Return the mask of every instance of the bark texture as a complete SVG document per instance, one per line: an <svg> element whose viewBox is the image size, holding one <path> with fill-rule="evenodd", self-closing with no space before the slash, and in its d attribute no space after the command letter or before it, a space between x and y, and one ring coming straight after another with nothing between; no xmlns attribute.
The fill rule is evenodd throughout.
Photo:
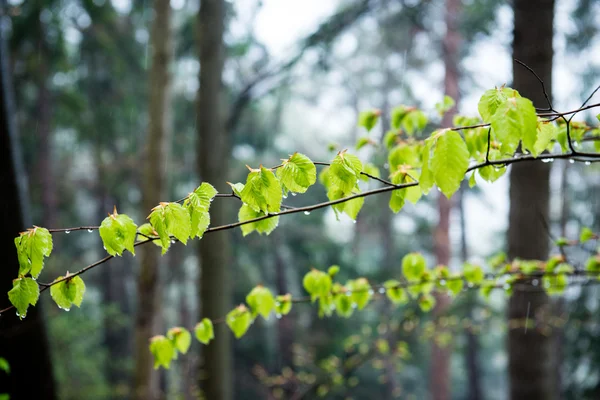
<svg viewBox="0 0 600 400"><path fill-rule="evenodd" d="M16 278L18 270L17 255L13 239L31 223L27 203L27 183L15 129L13 95L8 66L8 52L0 28L0 186L3 192L0 208L0 250L4 256L5 267L0 270L0 292L3 293L0 308L8 307L10 303L6 294L12 287L12 280ZM11 399L32 399L53 400L57 398L48 342L43 318L41 303L34 307L30 307L26 318L21 322L13 310L4 313L0 318L0 356L5 358L10 365L11 374L0 373L0 393L8 393Z"/></svg>
<svg viewBox="0 0 600 400"><path fill-rule="evenodd" d="M170 103L170 67L173 56L173 48L171 42L171 8L169 0L154 0L154 17L151 34L151 48L152 54L149 81L149 121L148 134L144 151L144 163L142 183L142 207L147 213L163 199L166 193L166 172L171 132ZM149 339L156 333L158 317L161 311L159 291L160 283L160 249L151 245L138 248L141 266L137 284L138 298L135 327L135 347L134 351L135 363L134 380L135 398L141 400L159 398L159 383L158 375L153 369L153 358L148 349Z"/></svg>
<svg viewBox="0 0 600 400"><path fill-rule="evenodd" d="M224 98L222 84L222 76L224 61L224 46L223 39L225 12L226 8L224 0L202 0L198 16L198 40L200 67L197 116L198 141L197 158L197 168L202 181L211 182L219 192L230 191L227 186L229 153L229 134L225 128ZM224 231L206 235L199 243L199 257L201 268L199 288L200 310L200 318L220 318L230 310L232 293L229 232ZM200 379L200 385L206 399L231 400L233 391L232 352L231 337L225 324L215 325L215 339L207 346L203 346L203 369ZM214 202L211 206L211 226L220 225L227 222L228 211L227 202Z"/></svg>
<svg viewBox="0 0 600 400"><path fill-rule="evenodd" d="M538 326L548 316L549 308L548 296L542 291L521 291L517 288L510 300L508 313L509 323L508 339L510 392L511 399L554 399L557 395L553 383L554 376L551 359L551 336L542 333ZM550 164L542 163L524 165L515 164L511 167L510 182L510 204L508 238L508 254L510 258L537 259L546 259L549 249L549 235L546 228L549 220L549 184ZM544 82L550 97L552 85L553 31L554 0L516 0L513 2L514 18L513 58L520 60L533 69ZM539 83L531 73L513 61L514 88L523 96L530 98L536 107L548 107ZM524 321L532 321L537 327L523 328ZM531 285L527 281L524 286Z"/></svg>

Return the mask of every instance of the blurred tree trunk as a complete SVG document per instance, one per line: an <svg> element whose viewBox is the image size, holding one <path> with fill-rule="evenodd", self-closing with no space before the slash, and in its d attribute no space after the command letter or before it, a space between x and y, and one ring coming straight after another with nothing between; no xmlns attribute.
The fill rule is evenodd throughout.
<svg viewBox="0 0 600 400"><path fill-rule="evenodd" d="M477 335L473 333L471 327L466 327L465 332L467 341L466 346L465 362L467 371L468 390L466 400L482 400L481 380L481 376L478 359L479 355L479 343ZM457 202L457 206L459 210L460 217L461 237L461 260L464 264L468 259L468 247L466 235L466 222L464 204L464 198L467 188L464 181L458 194ZM473 306L475 305L477 293L472 291L465 293L467 310L466 314L469 319L473 320Z"/></svg>
<svg viewBox="0 0 600 400"><path fill-rule="evenodd" d="M460 95L459 88L459 74L458 67L459 47L461 39L458 30L458 21L460 10L460 0L446 0L446 9L445 16L446 32L442 42L443 59L445 68L444 87L444 93L452 98L458 103ZM451 350L446 347L441 347L434 341L432 345L431 378L430 382L432 398L436 400L450 399L451 390L450 385L450 364ZM439 222L434 235L434 243L437 265L448 265L451 257L449 230L452 201L440 193L438 197ZM444 314L449 305L450 299L446 294L436 293L436 305L434 309L434 315ZM448 127L452 125L452 119L456 111L455 107L443 116L442 127Z"/></svg>
<svg viewBox="0 0 600 400"><path fill-rule="evenodd" d="M150 41L152 54L149 78L149 124L144 155L142 187L142 211L147 213L163 199L166 191L166 174L171 132L171 123L169 107L170 101L170 66L174 55L171 40L171 8L169 0L154 0L154 16ZM134 381L135 398L141 400L159 398L158 375L153 370L153 359L148 347L150 338L154 335L161 308L160 296L159 249L151 244L139 247L140 259L140 274L138 278L138 298L135 329L135 347L134 352L135 364Z"/></svg>
<svg viewBox="0 0 600 400"><path fill-rule="evenodd" d="M31 224L27 202L27 185L19 147L15 130L13 97L8 64L8 51L0 28L0 184L3 189L3 200L0 207L0 249L5 258L5 267L1 269L0 290L3 294L0 309L10 305L6 294L12 287L12 280L16 278L18 270L18 263L14 240L18 233ZM36 307L30 307L24 320L20 321L13 310L3 313L0 319L0 356L5 358L10 365L11 374L0 373L0 393L8 393L12 399L57 399L49 348L41 306L39 302Z"/></svg>
<svg viewBox="0 0 600 400"><path fill-rule="evenodd" d="M201 179L216 186L217 190L223 191L228 177L229 152L229 133L225 129L224 101L222 83L222 75L224 63L224 45L223 38L225 19L225 0L202 0L198 16L198 44L200 65L199 86L197 108L198 149L197 153L198 173ZM230 241L228 232L224 231L206 235L199 243L199 257L201 268L199 290L200 318L221 318L229 311L231 304L232 286L230 270ZM200 385L206 399L231 400L233 390L231 337L225 324L215 325L215 339L207 346L203 347L203 369L200 380ZM211 207L211 225L216 226L227 222L227 201L215 201Z"/></svg>
<svg viewBox="0 0 600 400"><path fill-rule="evenodd" d="M521 322L530 321L544 321L542 315L549 312L549 299L544 291L520 290L516 287L513 295L510 299L508 312L509 324L508 340L510 389L511 399L554 399L557 395L553 382L555 375L552 365L551 350L552 337L542 332L538 327L524 328ZM508 254L511 259L517 258L545 260L548 255L549 245L547 226L549 219L549 183L550 165L542 162L525 165L516 164L511 167L510 182L510 204L508 238ZM553 28L554 0L515 0L513 4L514 16L513 58L520 60L533 69L542 79L550 96L552 87ZM548 107L539 83L531 73L513 61L513 86L523 96L531 99L536 107ZM520 285L526 289L532 287L528 281ZM510 321L518 321L514 329L510 329Z"/></svg>

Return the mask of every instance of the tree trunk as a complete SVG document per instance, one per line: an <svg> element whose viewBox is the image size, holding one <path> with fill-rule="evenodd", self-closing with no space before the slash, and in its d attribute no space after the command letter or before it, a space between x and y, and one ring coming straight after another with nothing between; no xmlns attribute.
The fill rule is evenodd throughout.
<svg viewBox="0 0 600 400"><path fill-rule="evenodd" d="M510 184L510 204L508 238L508 254L510 258L518 258L543 260L548 256L549 244L547 226L549 219L549 183L550 165L542 162L525 165L516 164L511 167ZM554 376L551 359L551 336L544 335L536 328L523 328L522 323L520 328L510 329L508 335L510 391L511 399L554 399L557 394L552 383ZM544 82L550 97L552 88L553 26L554 0L514 0L514 20L513 57L520 60L533 69ZM536 321L544 313L548 313L549 305L548 297L544 291L521 290L517 287L509 302L508 317L510 321ZM548 107L539 83L529 71L513 62L514 87L524 96L530 98L536 107ZM518 286L532 287L526 282Z"/></svg>
<svg viewBox="0 0 600 400"><path fill-rule="evenodd" d="M446 31L442 44L443 56L445 70L444 85L444 93L452 98L458 103L460 94L459 89L459 79L458 64L460 37L457 24L460 11L460 0L446 0L446 11L445 15ZM442 348L434 341L432 345L431 393L434 400L445 400L450 398L450 364L451 350L447 348ZM449 234L450 216L452 205L451 200L440 194L438 200L439 221L434 238L436 261L438 265L449 265L451 255ZM434 311L435 315L443 314L449 305L450 299L446 294L436 294L436 305ZM451 126L453 115L457 112L455 108L445 114L441 125L445 127Z"/></svg>
<svg viewBox="0 0 600 400"><path fill-rule="evenodd" d="M229 133L225 129L224 101L222 89L222 75L224 63L224 44L223 40L225 12L225 0L202 0L198 16L200 72L197 111L198 147L197 154L198 172L202 180L211 183L221 192L229 190L225 184L228 177L229 145ZM232 286L230 270L230 241L228 231L207 234L199 243L199 257L201 268L199 289L200 311L200 319L205 317L213 319L222 317L231 309ZM200 385L206 399L231 400L233 390L231 337L225 324L215 325L215 339L207 346L203 347L203 373L201 374ZM211 226L227 223L227 201L215 201L211 207Z"/></svg>
<svg viewBox="0 0 600 400"><path fill-rule="evenodd" d="M171 40L171 9L169 0L154 0L154 18L151 34L152 58L149 77L149 127L144 156L142 186L142 205L145 212L149 213L151 209L164 199L166 188L166 173L171 131L171 122L169 109L170 99L170 74L169 70L173 55ZM153 372L153 360L148 348L150 339L158 329L157 320L161 309L160 295L159 250L156 246L148 245L139 248L141 266L138 281L138 299L135 328L135 347L134 351L135 361L134 381L135 399L158 399L158 375Z"/></svg>
<svg viewBox="0 0 600 400"><path fill-rule="evenodd" d="M5 258L5 268L1 269L0 289L3 299L0 303L0 309L10 305L6 294L12 287L12 280L17 277L18 263L14 240L18 233L31 224L27 203L27 185L15 128L12 91L8 63L8 52L0 28L0 184L3 189L3 200L0 209L0 249ZM40 302L34 307L30 307L24 320L20 321L13 310L3 313L0 319L0 356L5 358L10 365L10 374L0 372L0 393L8 393L12 399L56 399L55 386L48 342Z"/></svg>

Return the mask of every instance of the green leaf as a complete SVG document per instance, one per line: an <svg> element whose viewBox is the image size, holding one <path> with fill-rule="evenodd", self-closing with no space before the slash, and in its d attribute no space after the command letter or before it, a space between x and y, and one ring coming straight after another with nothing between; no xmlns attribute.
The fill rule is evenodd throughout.
<svg viewBox="0 0 600 400"><path fill-rule="evenodd" d="M553 295L558 295L563 294L568 285L568 279L566 274L545 274L542 279L543 283L543 286L546 290L548 294Z"/></svg>
<svg viewBox="0 0 600 400"><path fill-rule="evenodd" d="M423 312L427 312L431 310L432 310L436 303L436 301L432 294L425 294L420 297L418 302L419 306Z"/></svg>
<svg viewBox="0 0 600 400"><path fill-rule="evenodd" d="M139 226L137 230L138 234L137 240L142 241L152 240L152 242L155 246L162 247L162 245L159 241L151 239L159 238L158 234L155 230L150 223L146 223L140 226Z"/></svg>
<svg viewBox="0 0 600 400"><path fill-rule="evenodd" d="M469 153L466 145L463 139L457 132L449 130L444 130L435 135L437 138L435 147L431 161L430 166L435 182L445 196L449 198L458 190L469 165Z"/></svg>
<svg viewBox="0 0 600 400"><path fill-rule="evenodd" d="M349 295L342 293L338 294L334 297L335 309L336 307L336 312L338 316L346 318L350 317L353 313L353 303Z"/></svg>
<svg viewBox="0 0 600 400"><path fill-rule="evenodd" d="M392 303L397 304L404 304L408 303L409 299L407 294L405 290L401 286L400 282L396 280L388 280L383 285L386 290L386 294Z"/></svg>
<svg viewBox="0 0 600 400"><path fill-rule="evenodd" d="M417 131L422 131L426 126L428 122L428 119L424 112L420 110L411 110L402 120L402 126L409 136L413 135Z"/></svg>
<svg viewBox="0 0 600 400"><path fill-rule="evenodd" d="M532 153L536 157L551 146L553 140L556 140L558 132L558 130L554 124L548 120L538 119L537 126L537 138L535 144L533 148Z"/></svg>
<svg viewBox="0 0 600 400"><path fill-rule="evenodd" d="M402 143L395 146L389 153L388 158L389 170L393 173L400 167L404 165L416 166L420 164L421 145L411 145L404 143Z"/></svg>
<svg viewBox="0 0 600 400"><path fill-rule="evenodd" d="M393 108L391 114L391 124L392 128L396 130L400 129L402 122L405 117L411 110L411 109L405 106L400 106Z"/></svg>
<svg viewBox="0 0 600 400"><path fill-rule="evenodd" d="M344 151L337 154L328 170L327 178L329 181L328 190L332 187L340 190L345 193L351 192L356 186L360 174L363 169L362 162L355 156L347 153Z"/></svg>
<svg viewBox="0 0 600 400"><path fill-rule="evenodd" d="M20 278L13 280L13 288L8 293L8 297L12 304L17 310L17 314L22 320L26 315L29 304L33 306L37 303L39 296L39 287L36 281L31 278Z"/></svg>
<svg viewBox="0 0 600 400"><path fill-rule="evenodd" d="M422 168L419 181L419 185L423 193L423 194L427 194L433 186L435 180L430 165L431 151L433 144L433 140L427 139L425 142L425 146L423 147L421 156L422 158Z"/></svg>
<svg viewBox="0 0 600 400"><path fill-rule="evenodd" d="M455 104L455 102L453 98L449 96L445 95L443 101L435 104L435 107L438 112L440 116L442 116L451 109Z"/></svg>
<svg viewBox="0 0 600 400"><path fill-rule="evenodd" d="M482 283L484 279L484 273L481 267L467 263L463 266L463 275L466 281L473 285L478 285Z"/></svg>
<svg viewBox="0 0 600 400"><path fill-rule="evenodd" d="M186 329L182 327L172 327L167 333L167 337L172 341L174 348L183 354L186 354L191 344L191 336L190 332Z"/></svg>
<svg viewBox="0 0 600 400"><path fill-rule="evenodd" d="M275 216L258 221L242 225L240 227L244 237L254 231L256 231L261 234L269 235L278 225L279 220L279 216ZM255 211L247 205L242 205L238 213L238 221L241 222L246 221L265 216L264 213Z"/></svg>
<svg viewBox="0 0 600 400"><path fill-rule="evenodd" d="M214 338L214 330L212 320L205 318L195 326L195 335L198 341L206 345Z"/></svg>
<svg viewBox="0 0 600 400"><path fill-rule="evenodd" d="M391 192L389 204L390 209L395 213L398 213L403 207L405 203L405 197L407 193L407 189L399 189ZM397 185L405 184L407 176L405 172L399 170L392 174L391 178L391 182Z"/></svg>
<svg viewBox="0 0 600 400"><path fill-rule="evenodd" d="M464 284L463 280L461 276L457 274L452 274L454 275L449 276L447 280L446 285L449 291L455 296L459 294L462 291Z"/></svg>
<svg viewBox="0 0 600 400"><path fill-rule="evenodd" d="M4 371L6 374L10 374L10 366L8 362L5 358L1 357L0 358L0 370Z"/></svg>
<svg viewBox="0 0 600 400"><path fill-rule="evenodd" d="M358 125L360 127L364 127L368 132L377 124L378 120L381 115L381 110L370 110L368 111L364 111L359 114L359 118Z"/></svg>
<svg viewBox="0 0 600 400"><path fill-rule="evenodd" d="M55 284L50 288L51 296L60 309L61 308L68 311L74 303L78 308L81 305L86 288L82 279L78 276L74 276L66 280L61 281L64 277L60 276L55 281L59 281L61 282Z"/></svg>
<svg viewBox="0 0 600 400"><path fill-rule="evenodd" d="M402 270L403 274L408 281L413 281L420 280L426 269L426 262L423 256L419 253L413 252L405 255L402 261Z"/></svg>
<svg viewBox="0 0 600 400"><path fill-rule="evenodd" d="M333 265L328 268L328 275L332 278L339 273L340 269L341 268L337 265Z"/></svg>
<svg viewBox="0 0 600 400"><path fill-rule="evenodd" d="M276 177L274 173L270 170L261 166L258 170L251 169L244 188L241 192L241 201L257 212L261 211L266 214L269 213L279 212L282 200L282 189L280 181Z"/></svg>
<svg viewBox="0 0 600 400"><path fill-rule="evenodd" d="M535 151L535 145L537 137L537 117L535 109L532 102L528 99L520 97L514 97L501 104L492 118L490 122L495 136L502 144L501 150L506 153L514 153L521 139L524 149L534 153Z"/></svg>
<svg viewBox="0 0 600 400"><path fill-rule="evenodd" d="M580 239L580 243L584 243L596 237L595 236L595 235L591 229L587 227L584 227L581 231L579 241Z"/></svg>
<svg viewBox="0 0 600 400"><path fill-rule="evenodd" d="M474 188L472 187L476 186L475 172L474 170L469 179L469 188Z"/></svg>
<svg viewBox="0 0 600 400"><path fill-rule="evenodd" d="M313 162L305 155L299 153L295 153L287 160L283 160L283 166L277 170L277 175L284 187L286 187L291 193L305 193L308 188L316 182L316 168Z"/></svg>
<svg viewBox="0 0 600 400"><path fill-rule="evenodd" d="M489 165L491 166L486 166L479 169L479 175L485 180L489 182L493 182L495 181L505 174L507 170L505 166L500 167Z"/></svg>
<svg viewBox="0 0 600 400"><path fill-rule="evenodd" d="M355 145L355 149L358 150L369 144L377 145L375 144L377 143L373 141L368 137L363 136L358 139Z"/></svg>
<svg viewBox="0 0 600 400"><path fill-rule="evenodd" d="M229 182L227 182L231 187L234 194L235 194L239 197L241 197L241 193L244 188L245 185L242 183L237 183L233 184Z"/></svg>
<svg viewBox="0 0 600 400"><path fill-rule="evenodd" d="M234 334L237 339L241 338L247 331L253 321L251 314L247 308L242 304L228 313L226 317L226 322L229 327Z"/></svg>
<svg viewBox="0 0 600 400"><path fill-rule="evenodd" d="M104 247L109 254L113 256L117 255L121 256L125 249L135 254L134 244L137 234L137 227L133 220L128 216L124 214L118 214L115 206L113 213L111 214L103 220L98 231L103 242Z"/></svg>
<svg viewBox="0 0 600 400"><path fill-rule="evenodd" d="M368 304L370 300L372 295L372 291L371 286L366 278L358 278L358 279L347 282L345 286L347 289L351 291L351 299L353 303L357 305L358 309L361 310Z"/></svg>
<svg viewBox="0 0 600 400"><path fill-rule="evenodd" d="M264 319L267 319L272 311L275 309L275 300L270 290L262 285L258 285L247 295L246 300L247 304L251 307L253 317L259 314L263 316Z"/></svg>
<svg viewBox="0 0 600 400"><path fill-rule="evenodd" d="M200 237L201 238L210 224L210 215L209 210L211 203L218 192L210 183L203 182L198 188L187 197L183 204L183 207L188 210L191 221L191 227L190 238Z"/></svg>
<svg viewBox="0 0 600 400"><path fill-rule="evenodd" d="M586 272L590 272L593 274L599 274L600 272L600 255L596 255L589 258L586 263L585 268ZM597 275L599 279L600 279L600 275Z"/></svg>
<svg viewBox="0 0 600 400"><path fill-rule="evenodd" d="M305 275L303 279L303 286L307 292L311 295L311 299L314 300L319 297L323 297L329 295L331 290L332 284L331 276L325 272L313 269Z"/></svg>
<svg viewBox="0 0 600 400"><path fill-rule="evenodd" d="M478 104L478 109L483 121L490 122L499 107L506 102L509 98L516 97L520 97L519 93L513 89L505 87L498 88L487 90L482 96Z"/></svg>
<svg viewBox="0 0 600 400"><path fill-rule="evenodd" d="M15 238L15 244L17 249L19 265L19 275L25 275L29 272L36 279L43 269L44 257L49 257L52 251L53 246L52 237L48 230L44 228L34 226L33 228L21 233L19 237Z"/></svg>
<svg viewBox="0 0 600 400"><path fill-rule="evenodd" d="M286 315L291 311L292 305L292 297L290 293L283 295L278 295L276 298L275 306L275 310L276 314L281 315Z"/></svg>
<svg viewBox="0 0 600 400"><path fill-rule="evenodd" d="M391 130L387 132L386 133L383 139L383 142L388 150L395 146L396 143L399 137L399 131L397 130Z"/></svg>
<svg viewBox="0 0 600 400"><path fill-rule="evenodd" d="M176 354L176 350L171 340L161 334L150 339L150 350L154 357L154 368L156 369L161 366L167 369L169 369L171 361L175 358Z"/></svg>
<svg viewBox="0 0 600 400"><path fill-rule="evenodd" d="M171 243L171 235L186 245L192 231L190 215L188 211L180 204L172 202L171 203L161 202L159 206L153 208L151 213L148 218L154 229L158 233L162 247L162 254L166 253Z"/></svg>

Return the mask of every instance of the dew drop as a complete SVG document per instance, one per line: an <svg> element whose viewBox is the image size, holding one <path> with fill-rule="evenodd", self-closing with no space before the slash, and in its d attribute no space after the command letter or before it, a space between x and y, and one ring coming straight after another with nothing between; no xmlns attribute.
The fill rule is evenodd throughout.
<svg viewBox="0 0 600 400"><path fill-rule="evenodd" d="M309 214L310 216L310 211L304 211L304 214L308 216Z"/></svg>
<svg viewBox="0 0 600 400"><path fill-rule="evenodd" d="M546 158L541 160L543 161L541 162L545 163L549 163L550 161L550 159L548 158Z"/></svg>
<svg viewBox="0 0 600 400"><path fill-rule="evenodd" d="M277 312L276 317L277 319L281 319L282 318L282 314L278 313Z"/></svg>
<svg viewBox="0 0 600 400"><path fill-rule="evenodd" d="M358 222L356 220L352 220L352 223L355 224Z"/></svg>
<svg viewBox="0 0 600 400"><path fill-rule="evenodd" d="M591 165L591 162L590 161L586 161L585 164L587 166Z"/></svg>
<svg viewBox="0 0 600 400"><path fill-rule="evenodd" d="M175 240L171 240L171 244L175 244L177 242Z"/></svg>
<svg viewBox="0 0 600 400"><path fill-rule="evenodd" d="M91 229L87 229L87 232L91 233L94 231Z"/></svg>
<svg viewBox="0 0 600 400"><path fill-rule="evenodd" d="M297 194L298 193L291 192L292 197L293 196L296 196Z"/></svg>
<svg viewBox="0 0 600 400"><path fill-rule="evenodd" d="M283 199L287 199L288 197L287 193L286 195L281 196L283 197Z"/></svg>
<svg viewBox="0 0 600 400"><path fill-rule="evenodd" d="M106 248L107 247L103 246L103 249L106 250Z"/></svg>
<svg viewBox="0 0 600 400"><path fill-rule="evenodd" d="M579 147L579 143L576 141L574 141L573 144L574 147Z"/></svg>
<svg viewBox="0 0 600 400"><path fill-rule="evenodd" d="M70 230L66 230L65 232L66 234L70 234L72 232Z"/></svg>
<svg viewBox="0 0 600 400"><path fill-rule="evenodd" d="M571 160L570 158L569 163L573 164L575 162L572 158Z"/></svg>
<svg viewBox="0 0 600 400"><path fill-rule="evenodd" d="M382 288L379 288L378 292L381 294L383 294L387 291L386 290L384 287L380 287Z"/></svg>

